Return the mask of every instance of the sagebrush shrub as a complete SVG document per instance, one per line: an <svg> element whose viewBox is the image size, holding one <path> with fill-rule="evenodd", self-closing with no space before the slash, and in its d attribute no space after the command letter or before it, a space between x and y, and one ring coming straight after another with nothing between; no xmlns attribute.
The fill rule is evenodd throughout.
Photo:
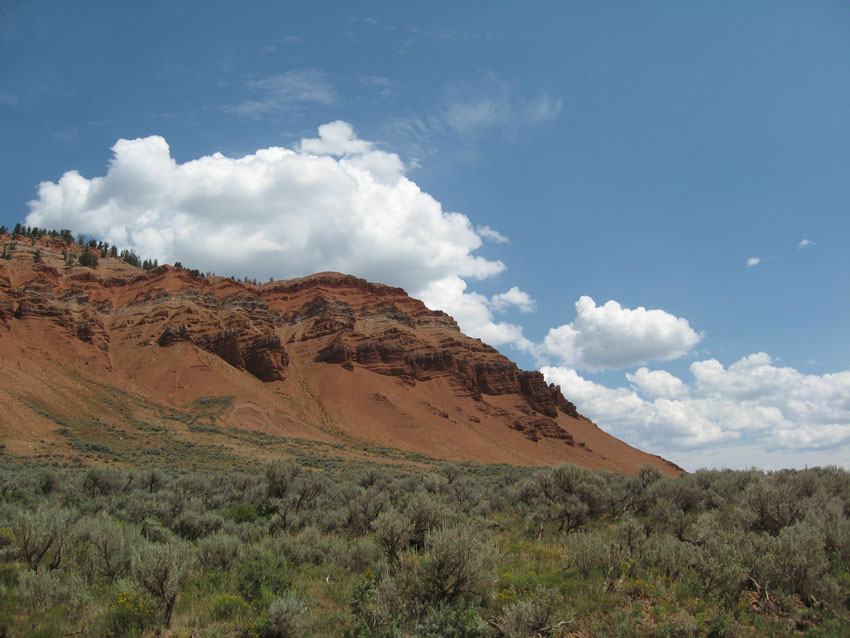
<svg viewBox="0 0 850 638"><path fill-rule="evenodd" d="M190 549L182 544L170 542L168 543L145 543L138 548L132 562L133 577L141 588L145 590L163 609L163 620L166 628L170 627L173 610L182 584L193 567L193 557Z"/></svg>
<svg viewBox="0 0 850 638"><path fill-rule="evenodd" d="M427 600L434 603L453 604L457 602L470 602L486 597L495 578L495 569L498 555L494 546L485 538L469 525L459 524L453 526L439 528L428 533L425 540L425 556L421 566L424 591Z"/></svg>
<svg viewBox="0 0 850 638"><path fill-rule="evenodd" d="M528 636L533 636L549 625L556 607L558 597L557 592L543 588L538 588L531 597L508 604L503 608L502 613L504 620L504 630L506 638L524 638Z"/></svg>
<svg viewBox="0 0 850 638"><path fill-rule="evenodd" d="M261 633L262 638L298 638L304 635L308 619L308 607L295 594L291 592L274 600L268 611L268 617Z"/></svg>

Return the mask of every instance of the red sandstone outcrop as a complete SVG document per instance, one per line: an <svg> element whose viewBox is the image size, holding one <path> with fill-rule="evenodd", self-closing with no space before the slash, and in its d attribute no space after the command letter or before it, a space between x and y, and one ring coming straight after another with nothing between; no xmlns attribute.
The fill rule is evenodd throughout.
<svg viewBox="0 0 850 638"><path fill-rule="evenodd" d="M246 416L268 428L302 428L297 435L325 437L338 430L346 437L456 458L535 464L568 461L631 472L647 461L675 473L675 466L639 452L605 434L580 415L556 385L547 385L541 372L523 371L489 345L464 335L450 316L408 296L403 290L336 273L322 273L302 278L255 285L163 266L145 272L112 258L101 258L98 268L64 267L62 250L80 250L51 239L32 246L19 242L8 260L0 261L0 380L15 378L12 366L42 374L39 360L22 358L28 350L57 361L83 378L126 388L135 395L178 404L213 394L231 394L239 404L241 392L248 392L241 407L224 416L233 427L241 427ZM606 446L615 451L604 455L590 450ZM254 375L254 385L245 385L244 374ZM34 250L41 249L41 262L34 263Z"/></svg>

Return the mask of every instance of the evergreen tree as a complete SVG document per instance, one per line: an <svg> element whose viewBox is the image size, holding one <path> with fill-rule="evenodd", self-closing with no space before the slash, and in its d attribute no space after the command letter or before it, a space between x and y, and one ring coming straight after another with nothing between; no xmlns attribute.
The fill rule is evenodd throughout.
<svg viewBox="0 0 850 638"><path fill-rule="evenodd" d="M80 265L95 269L98 264L98 258L96 253L90 251L87 246L83 253L79 257L79 261Z"/></svg>
<svg viewBox="0 0 850 638"><path fill-rule="evenodd" d="M137 254L132 250L123 249L120 254L120 259L126 263L132 266L139 267L141 266L141 260Z"/></svg>

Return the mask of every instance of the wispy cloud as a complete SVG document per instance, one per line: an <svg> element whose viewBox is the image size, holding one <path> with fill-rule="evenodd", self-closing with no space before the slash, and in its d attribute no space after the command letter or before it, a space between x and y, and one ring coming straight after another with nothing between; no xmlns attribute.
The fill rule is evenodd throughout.
<svg viewBox="0 0 850 638"><path fill-rule="evenodd" d="M746 263L747 267L753 267L759 264L761 260L759 257L750 257L752 258L748 258Z"/></svg>
<svg viewBox="0 0 850 638"><path fill-rule="evenodd" d="M0 104L10 107L16 107L21 101L18 95L2 91L0 91Z"/></svg>
<svg viewBox="0 0 850 638"><path fill-rule="evenodd" d="M798 244L798 248L801 249L805 248L809 246L814 246L815 242L805 238Z"/></svg>
<svg viewBox="0 0 850 638"><path fill-rule="evenodd" d="M474 162L478 157L480 140L496 137L511 141L518 141L531 129L548 126L557 119L563 110L564 99L544 93L520 96L505 83L489 77L480 88L449 87L443 100L435 108L391 119L386 126L387 136L413 160L412 164L439 151L455 160Z"/></svg>
<svg viewBox="0 0 850 638"><path fill-rule="evenodd" d="M267 53L275 53L280 45L290 45L302 42L303 38L297 35L290 34L285 36L281 39L267 45L262 49Z"/></svg>
<svg viewBox="0 0 850 638"><path fill-rule="evenodd" d="M484 33L465 31L461 31L453 29L425 29L411 28L410 33L430 39L454 42L460 42L477 41L499 37L493 33Z"/></svg>
<svg viewBox="0 0 850 638"><path fill-rule="evenodd" d="M360 81L363 85L381 87L389 88L394 86L394 84L389 78L382 76L376 76L372 75L370 76L361 76Z"/></svg>
<svg viewBox="0 0 850 638"><path fill-rule="evenodd" d="M482 226L479 226L475 228L477 234L484 239L496 243L505 243L509 242L509 239L496 230L486 225Z"/></svg>
<svg viewBox="0 0 850 638"><path fill-rule="evenodd" d="M401 38L417 38L450 42L467 42L504 37L504 34L489 32L479 32L449 28L431 29L425 29L413 26L394 25L377 19L373 17L364 17L360 18L352 18L351 22L372 29L377 29L387 32L397 32Z"/></svg>
<svg viewBox="0 0 850 638"><path fill-rule="evenodd" d="M242 115L258 118L287 110L300 103L310 103L322 105L334 104L336 98L335 93L322 72L315 69L289 71L272 77L249 81L245 85L248 90L256 94L256 98L225 107L226 110Z"/></svg>
<svg viewBox="0 0 850 638"><path fill-rule="evenodd" d="M372 75L365 75L357 78L356 83L362 87L366 87L369 92L373 91L377 91L377 97L381 99L387 98L397 92L399 87L390 79L384 76Z"/></svg>
<svg viewBox="0 0 850 638"><path fill-rule="evenodd" d="M447 107L440 117L455 132L465 135L474 135L484 129L499 127L535 126L552 122L562 110L564 100L551 98L545 94L531 99L515 100L504 98L484 98L454 103Z"/></svg>

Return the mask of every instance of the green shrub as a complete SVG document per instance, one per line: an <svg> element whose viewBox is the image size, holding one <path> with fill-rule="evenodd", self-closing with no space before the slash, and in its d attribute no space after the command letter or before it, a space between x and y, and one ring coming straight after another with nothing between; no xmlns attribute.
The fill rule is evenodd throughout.
<svg viewBox="0 0 850 638"><path fill-rule="evenodd" d="M750 535L746 560L748 575L756 581L762 589L799 595L807 603L834 599L837 594L837 585L829 575L829 566L824 549L824 543L818 528L806 522L800 522L782 529L776 537L764 535Z"/></svg>
<svg viewBox="0 0 850 638"><path fill-rule="evenodd" d="M155 520L150 518L145 518L138 527L143 537L150 542L164 543L170 540L172 536L168 529Z"/></svg>
<svg viewBox="0 0 850 638"><path fill-rule="evenodd" d="M295 535L288 535L281 537L280 542L281 551L294 565L298 566L306 564L318 566L344 553L343 544L339 538L331 535L324 535L315 527L307 526Z"/></svg>
<svg viewBox="0 0 850 638"><path fill-rule="evenodd" d="M238 539L227 533L219 532L198 540L196 544L196 555L200 566L205 570L226 570L230 569L238 557L240 550L240 543Z"/></svg>
<svg viewBox="0 0 850 638"><path fill-rule="evenodd" d="M174 524L173 529L178 535L187 540L193 541L206 536L220 529L224 520L219 516L213 513L203 513L193 510L185 510L177 519Z"/></svg>
<svg viewBox="0 0 850 638"><path fill-rule="evenodd" d="M253 522L261 518L268 518L273 512L273 510L259 503L236 503L230 504L221 511L223 519L239 523Z"/></svg>
<svg viewBox="0 0 850 638"><path fill-rule="evenodd" d="M156 616L156 610L150 603L137 593L121 591L116 593L104 617L104 623L107 630L117 638L134 638L141 635L149 627L153 626Z"/></svg>
<svg viewBox="0 0 850 638"><path fill-rule="evenodd" d="M557 599L557 593L551 590L540 588L534 592L533 597L511 603L505 606L502 612L504 620L504 633L507 638L523 638L537 634L540 630L550 625L550 621L555 610Z"/></svg>
<svg viewBox="0 0 850 638"><path fill-rule="evenodd" d="M482 599L488 595L495 578L495 568L498 555L494 547L480 534L469 523L436 529L426 535L425 544L426 554L421 565L424 593L427 601L436 604L468 603Z"/></svg>
<svg viewBox="0 0 850 638"><path fill-rule="evenodd" d="M351 533L358 536L366 535L370 530L371 523L384 511L390 508L391 502L389 494L379 485L372 485L366 489L357 491L348 501L346 526Z"/></svg>
<svg viewBox="0 0 850 638"><path fill-rule="evenodd" d="M293 579L290 567L284 557L258 550L241 561L236 569L235 582L236 592L246 600L250 602L261 601L267 598L281 595L292 586Z"/></svg>
<svg viewBox="0 0 850 638"><path fill-rule="evenodd" d="M61 566L72 538L72 526L74 515L72 511L44 504L38 507L35 511L17 510L12 518L11 525L15 541L15 549L32 570L37 570L43 566L49 569L56 569Z"/></svg>
<svg viewBox="0 0 850 638"><path fill-rule="evenodd" d="M239 596L227 594L221 594L212 599L211 604L211 616L214 620L221 621L228 621L242 618L248 614L250 607L246 601Z"/></svg>
<svg viewBox="0 0 850 638"><path fill-rule="evenodd" d="M85 541L79 549L83 551L83 558L92 574L104 579L108 582L127 576L130 572L132 556L131 548L139 542L139 535L135 528L123 525L112 519L105 512L101 512L93 518L82 521L79 526L78 537L80 541Z"/></svg>
<svg viewBox="0 0 850 638"><path fill-rule="evenodd" d="M489 638L490 633L477 608L473 606L459 608L447 605L441 605L428 609L424 617L415 626L415 638Z"/></svg>
<svg viewBox="0 0 850 638"><path fill-rule="evenodd" d="M379 558L380 554L379 550L373 539L369 538L358 538L351 542L345 551L341 561L350 572L363 572L373 565Z"/></svg>
<svg viewBox="0 0 850 638"><path fill-rule="evenodd" d="M274 521L275 530L286 531L300 513L310 509L315 505L316 500L327 488L324 478L317 473L306 470L291 461L283 461L278 459L269 464L266 471L266 495L269 506L278 514Z"/></svg>
<svg viewBox="0 0 850 638"><path fill-rule="evenodd" d="M291 592L274 600L269 608L267 618L260 634L262 638L298 638L304 635L308 619L308 608L295 594Z"/></svg>
<svg viewBox="0 0 850 638"><path fill-rule="evenodd" d="M695 638L701 635L696 619L685 611L681 611L674 619L660 624L658 628L658 635L662 638Z"/></svg>
<svg viewBox="0 0 850 638"><path fill-rule="evenodd" d="M706 596L716 594L730 603L735 602L743 586L743 582L746 572L743 562L745 558L745 554L741 537L736 533L719 531L708 537L702 545L698 547L692 568L700 579Z"/></svg>
<svg viewBox="0 0 850 638"><path fill-rule="evenodd" d="M371 526L388 562L393 569L397 569L399 564L399 555L409 544L413 530L413 526L409 518L392 509L381 513L372 523Z"/></svg>
<svg viewBox="0 0 850 638"><path fill-rule="evenodd" d="M180 588L193 566L193 559L186 546L176 543L146 543L139 548L132 561L133 575L139 586L147 592L163 609L163 620L166 628L170 627L172 614Z"/></svg>
<svg viewBox="0 0 850 638"><path fill-rule="evenodd" d="M97 496L104 496L116 493L121 489L122 481L119 473L115 470L108 468L99 466L95 466L86 471L82 479L82 486L83 490L89 498L93 498Z"/></svg>
<svg viewBox="0 0 850 638"><path fill-rule="evenodd" d="M423 547L427 533L448 522L450 515L450 509L431 493L421 490L414 493L409 500L405 512L406 516L412 523L411 542L418 548Z"/></svg>
<svg viewBox="0 0 850 638"><path fill-rule="evenodd" d="M805 512L805 502L796 491L786 475L778 473L760 477L748 485L745 495L745 501L754 516L751 528L756 531L764 531L775 536L785 527L802 518Z"/></svg>
<svg viewBox="0 0 850 638"><path fill-rule="evenodd" d="M65 593L61 580L57 572L53 571L40 571L24 570L19 574L17 588L18 599L23 607L32 617L37 618L42 616L49 610L56 607L64 601Z"/></svg>
<svg viewBox="0 0 850 638"><path fill-rule="evenodd" d="M648 540L644 553L644 564L671 579L681 579L687 576L690 568L696 560L696 550L693 545L683 542L668 534L653 534Z"/></svg>
<svg viewBox="0 0 850 638"><path fill-rule="evenodd" d="M387 592L379 589L379 579L370 571L359 581L355 584L352 595L351 604L352 627L350 632L351 638L398 638L401 634L401 627L403 623L401 606L395 604L394 587L391 587L391 596L386 596Z"/></svg>
<svg viewBox="0 0 850 638"><path fill-rule="evenodd" d="M594 569L603 568L608 564L609 549L607 544L598 532L578 532L568 536L565 542L567 567L579 571L586 579Z"/></svg>

